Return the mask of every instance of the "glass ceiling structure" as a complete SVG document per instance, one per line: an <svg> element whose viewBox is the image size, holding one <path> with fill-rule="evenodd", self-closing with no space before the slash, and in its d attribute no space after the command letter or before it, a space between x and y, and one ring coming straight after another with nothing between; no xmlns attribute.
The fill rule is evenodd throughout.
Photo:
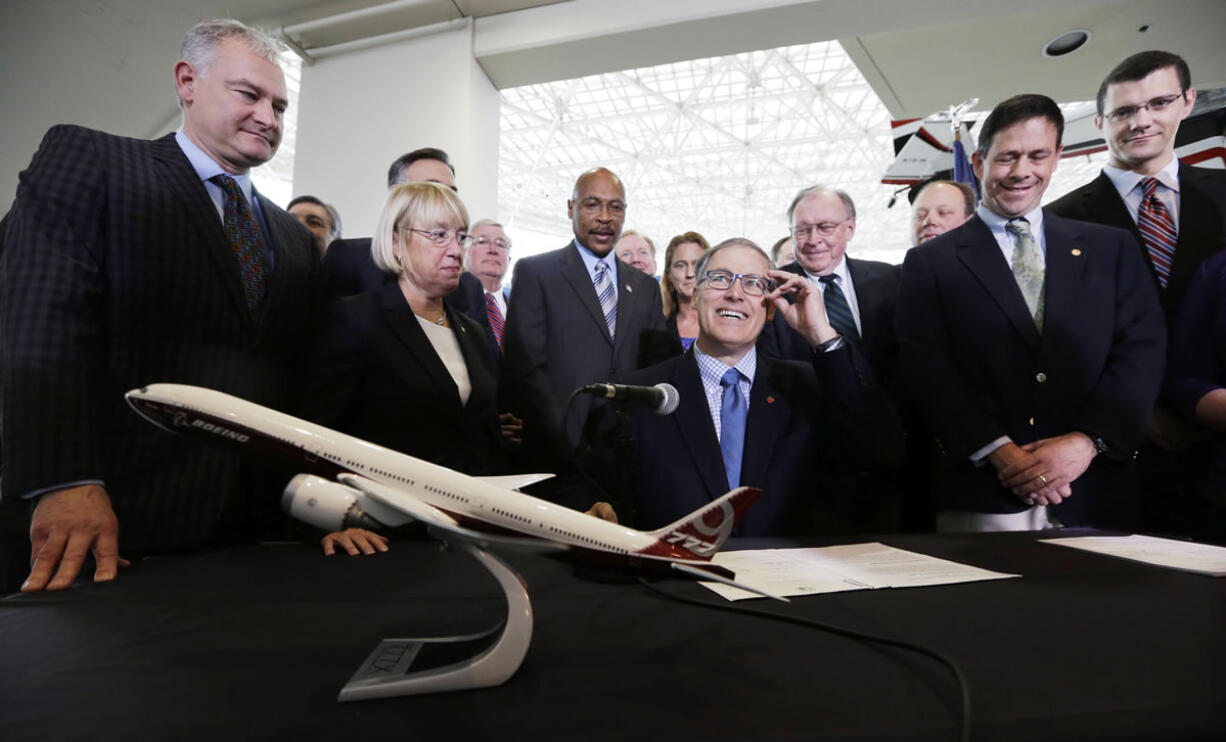
<svg viewBox="0 0 1226 742"><path fill-rule="evenodd" d="M819 183L847 190L857 205L857 231L847 250L856 257L900 263L909 244L910 209L904 195L887 208L896 188L879 182L894 155L889 113L839 44L829 41L637 69L502 90L499 190L500 217L515 241L515 258L559 247L572 237L565 206L577 175L600 164L616 172L626 185L628 209L624 228L646 233L661 249L674 234L693 229L714 243L732 236L748 237L767 249L787 232L785 209L800 188ZM1047 196L1049 200L1091 179L1100 168L1103 155L1062 162ZM951 104L969 96L951 91Z"/></svg>

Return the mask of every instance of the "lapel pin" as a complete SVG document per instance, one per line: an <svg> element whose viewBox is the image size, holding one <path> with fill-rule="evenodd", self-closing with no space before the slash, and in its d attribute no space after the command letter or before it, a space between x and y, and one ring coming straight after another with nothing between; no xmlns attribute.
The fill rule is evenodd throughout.
<svg viewBox="0 0 1226 742"><path fill-rule="evenodd" d="M765 401L769 404L773 404L775 400L773 396L767 396Z"/></svg>
<svg viewBox="0 0 1226 742"><path fill-rule="evenodd" d="M625 287L625 290L628 292L632 293L632 289L630 285L628 283Z"/></svg>
<svg viewBox="0 0 1226 742"><path fill-rule="evenodd" d="M1074 256L1080 256L1082 251L1077 248L1075 248L1071 250L1071 254Z"/></svg>

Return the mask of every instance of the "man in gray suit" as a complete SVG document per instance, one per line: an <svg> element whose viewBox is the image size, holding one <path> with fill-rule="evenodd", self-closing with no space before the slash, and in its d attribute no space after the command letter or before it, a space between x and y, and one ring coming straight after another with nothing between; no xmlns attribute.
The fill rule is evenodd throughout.
<svg viewBox="0 0 1226 742"><path fill-rule="evenodd" d="M524 450L520 460L525 468L565 473L592 407L590 396L575 400L568 414L565 409L568 397L578 387L595 382L619 382L627 373L680 353L680 343L666 331L660 291L653 278L617 259L612 250L620 235L627 207L623 185L615 174L601 167L584 172L577 180L568 207L574 234L573 242L556 251L519 260L514 271L513 292L506 321L504 382L513 399L515 413L524 420ZM565 477L561 476L557 487L566 488ZM566 504L590 505L590 501L574 501Z"/></svg>
<svg viewBox="0 0 1226 742"><path fill-rule="evenodd" d="M270 534L282 527L277 493L234 454L210 449L153 428L126 409L124 392L157 381L206 386L275 408L287 408L299 354L311 338L320 260L309 232L290 215L254 191L248 171L272 158L280 142L287 97L276 45L269 38L235 21L206 21L188 32L174 74L184 120L180 130L155 141L128 139L68 125L51 129L20 179L0 258L0 376L3 380L4 497L35 501L30 528L32 570L22 590L63 589L74 581L91 551L96 563L95 582L114 579L123 554L164 553Z"/></svg>

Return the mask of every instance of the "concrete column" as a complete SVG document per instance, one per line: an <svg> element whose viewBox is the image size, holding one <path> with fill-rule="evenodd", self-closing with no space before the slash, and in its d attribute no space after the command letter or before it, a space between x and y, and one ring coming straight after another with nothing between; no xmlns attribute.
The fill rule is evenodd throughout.
<svg viewBox="0 0 1226 742"><path fill-rule="evenodd" d="M458 190L473 220L497 215L497 173L499 125L499 94L473 57L471 27L328 57L302 69L298 134L294 170L294 195L312 194L338 207L347 237L371 236L386 194L386 176L389 164L401 154L429 145L447 151L456 170Z"/></svg>

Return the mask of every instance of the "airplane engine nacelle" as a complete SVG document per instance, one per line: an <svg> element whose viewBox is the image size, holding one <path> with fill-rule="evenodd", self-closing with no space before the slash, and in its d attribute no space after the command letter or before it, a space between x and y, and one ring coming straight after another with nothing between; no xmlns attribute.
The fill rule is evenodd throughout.
<svg viewBox="0 0 1226 742"><path fill-rule="evenodd" d="M350 487L309 474L299 474L292 479L283 492L282 499L282 509L294 518L328 531L337 531L349 527L379 528L381 524L373 520L364 512L361 501L365 499L361 492Z"/></svg>

